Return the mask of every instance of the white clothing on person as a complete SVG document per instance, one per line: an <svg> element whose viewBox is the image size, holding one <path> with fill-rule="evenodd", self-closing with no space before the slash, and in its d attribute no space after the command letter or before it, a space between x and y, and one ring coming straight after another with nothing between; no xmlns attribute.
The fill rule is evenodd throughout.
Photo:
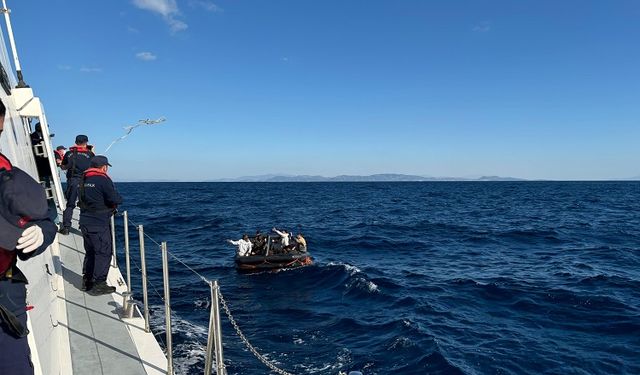
<svg viewBox="0 0 640 375"><path fill-rule="evenodd" d="M241 239L239 240L234 241L229 239L229 243L233 244L238 246L237 254L240 256L246 256L250 255L252 248L252 243L248 240Z"/></svg>
<svg viewBox="0 0 640 375"><path fill-rule="evenodd" d="M289 233L285 232L282 232L274 228L274 230L280 237L281 235L281 242L283 246L284 247L289 246L289 237L290 237Z"/></svg>

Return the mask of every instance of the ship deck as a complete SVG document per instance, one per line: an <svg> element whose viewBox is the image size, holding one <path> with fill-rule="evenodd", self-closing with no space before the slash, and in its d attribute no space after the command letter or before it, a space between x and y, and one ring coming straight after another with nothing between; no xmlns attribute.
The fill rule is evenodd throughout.
<svg viewBox="0 0 640 375"><path fill-rule="evenodd" d="M134 309L134 318L123 318L122 293L128 290L120 269L112 265L109 272L108 283L118 289L112 295L92 296L80 289L82 281L82 267L84 256L83 238L77 227L78 210L74 214L73 227L69 235L58 235L60 258L60 272L64 280L63 284L64 292L60 298L64 298L67 322L60 321L68 330L72 371L73 375L84 374L93 375L98 374L131 375L142 374L167 374L167 360L152 333L145 332L145 325L138 308Z"/></svg>

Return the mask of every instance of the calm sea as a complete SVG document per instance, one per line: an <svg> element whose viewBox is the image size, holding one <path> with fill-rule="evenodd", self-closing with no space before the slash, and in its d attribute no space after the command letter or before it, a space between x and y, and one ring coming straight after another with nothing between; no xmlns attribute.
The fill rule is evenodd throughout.
<svg viewBox="0 0 640 375"><path fill-rule="evenodd" d="M357 370L366 374L640 374L640 182L429 182L425 183L118 183L133 224L144 224L146 232L157 241L167 241L171 252L206 278L218 280L235 319L251 343L276 366L295 374L329 374ZM174 259L170 262L174 332L174 360L180 374L200 374L203 370L210 302L208 286ZM266 231L274 226L304 233L315 262L314 266L277 273L237 274L233 263L234 247L224 242L258 230ZM236 334L223 311L224 356L229 374L266 374L270 371L253 356ZM151 287L152 327L160 340L164 340L160 248L146 240ZM137 254L137 234L132 229L132 253ZM133 289L140 291L140 278L136 269Z"/></svg>

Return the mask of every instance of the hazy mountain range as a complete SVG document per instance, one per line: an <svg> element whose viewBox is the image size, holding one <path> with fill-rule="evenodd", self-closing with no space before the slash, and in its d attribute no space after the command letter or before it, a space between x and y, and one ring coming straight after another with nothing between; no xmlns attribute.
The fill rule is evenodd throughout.
<svg viewBox="0 0 640 375"><path fill-rule="evenodd" d="M216 182L375 182L414 181L527 181L523 179L511 177L489 176L483 176L476 178L446 177L434 177L388 173L390 174L356 175L341 175L333 177L327 177L316 175L285 175L271 174L255 176L246 176L235 178L231 178L210 180Z"/></svg>
<svg viewBox="0 0 640 375"><path fill-rule="evenodd" d="M316 175L298 175L276 174L269 174L253 176L245 176L234 178L212 179L201 181L204 182L392 182L435 181L554 181L552 180L539 179L533 180L511 177L491 176L453 177L437 177L400 174L389 173L385 174L361 175L341 175L333 177L327 177ZM180 182L183 180L161 179L150 179L146 180L125 180L119 182ZM640 175L628 178L613 178L608 181L640 181ZM596 181L606 181L608 180L593 180Z"/></svg>

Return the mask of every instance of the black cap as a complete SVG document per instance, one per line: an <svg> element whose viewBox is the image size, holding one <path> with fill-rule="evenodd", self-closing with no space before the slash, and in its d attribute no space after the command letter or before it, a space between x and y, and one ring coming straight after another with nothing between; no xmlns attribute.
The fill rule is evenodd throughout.
<svg viewBox="0 0 640 375"><path fill-rule="evenodd" d="M90 163L91 163L91 167L101 167L105 165L111 166L111 163L110 165L106 156L99 155L95 155L97 156L92 157Z"/></svg>
<svg viewBox="0 0 640 375"><path fill-rule="evenodd" d="M76 144L83 144L88 142L89 140L89 138L85 135L77 135L75 141Z"/></svg>
<svg viewBox="0 0 640 375"><path fill-rule="evenodd" d="M65 150L66 148L65 146L61 145L59 146L57 146L56 150Z"/></svg>
<svg viewBox="0 0 640 375"><path fill-rule="evenodd" d="M17 242L25 229L30 226L29 222L48 218L48 205L44 189L41 185L25 172L15 167L10 170L6 170L0 171L0 248L7 250L13 250L17 247Z"/></svg>

